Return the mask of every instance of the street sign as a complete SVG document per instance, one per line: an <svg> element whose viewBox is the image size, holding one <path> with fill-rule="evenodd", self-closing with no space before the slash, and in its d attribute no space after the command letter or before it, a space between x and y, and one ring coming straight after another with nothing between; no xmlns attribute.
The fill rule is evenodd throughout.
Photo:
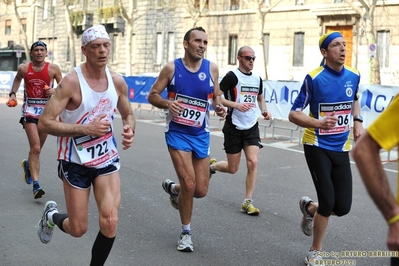
<svg viewBox="0 0 399 266"><path fill-rule="evenodd" d="M22 54L22 50L16 50L16 58L21 58Z"/></svg>
<svg viewBox="0 0 399 266"><path fill-rule="evenodd" d="M371 43L370 45L369 43L369 53L368 53L370 58L372 58L376 57L376 53L377 45L375 43Z"/></svg>

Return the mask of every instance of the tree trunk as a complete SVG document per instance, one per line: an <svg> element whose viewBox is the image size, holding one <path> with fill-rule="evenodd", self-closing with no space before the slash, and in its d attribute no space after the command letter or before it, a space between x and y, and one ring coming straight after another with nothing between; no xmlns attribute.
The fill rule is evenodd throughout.
<svg viewBox="0 0 399 266"><path fill-rule="evenodd" d="M16 1L13 1L14 6L14 10L17 18L19 27L21 32L22 32L23 36L23 41L25 54L27 62L29 62L31 61L30 54L29 45L28 45L26 32L23 28L23 27L16 3Z"/></svg>
<svg viewBox="0 0 399 266"><path fill-rule="evenodd" d="M73 30L70 18L70 10L68 7L69 5L67 1L64 1L65 7L66 26L69 39L70 56L70 60L71 68L77 67L76 66L76 58L75 53L76 55L75 48L75 39L74 37Z"/></svg>

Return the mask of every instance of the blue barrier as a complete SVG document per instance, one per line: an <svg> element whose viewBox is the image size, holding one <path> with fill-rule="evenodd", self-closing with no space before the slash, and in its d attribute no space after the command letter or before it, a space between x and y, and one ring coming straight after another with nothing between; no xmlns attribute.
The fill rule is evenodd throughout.
<svg viewBox="0 0 399 266"><path fill-rule="evenodd" d="M128 88L128 97L130 102L139 103L148 103L148 95L150 91L152 86L156 79L156 77L144 76L128 76L130 77L123 76L124 79L127 84ZM167 97L167 92L166 90L160 95L165 98Z"/></svg>

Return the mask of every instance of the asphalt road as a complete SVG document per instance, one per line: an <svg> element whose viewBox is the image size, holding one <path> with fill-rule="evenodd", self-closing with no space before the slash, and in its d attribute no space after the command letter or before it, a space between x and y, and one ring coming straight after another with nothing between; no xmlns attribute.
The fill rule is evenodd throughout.
<svg viewBox="0 0 399 266"><path fill-rule="evenodd" d="M122 165L120 172L122 185L122 200L120 208L118 234L106 265L124 266L129 265L208 265L212 266L231 265L282 265L286 266L303 265L303 260L311 244L311 238L304 235L299 228L301 215L298 205L299 197L307 195L315 199L315 193L302 151L302 147L297 142L287 141L288 136L278 135L277 140L263 139L264 146L259 155L259 175L254 197L255 205L262 211L259 216L253 217L240 213L240 205L244 197L245 162L242 157L240 170L234 175L216 173L211 180L208 194L204 199L195 200L192 222L194 253L181 253L176 250L176 245L181 229L178 212L170 206L168 196L161 187L162 181L167 178L176 179L169 155L165 145L161 119L150 118L138 121L133 148L126 151L120 150ZM0 266L46 265L50 266L79 265L89 265L92 244L98 232L98 215L94 200L90 198L89 231L82 237L77 239L65 234L56 228L51 242L46 245L40 242L36 233L37 224L42 214L44 203L48 200L56 200L61 212L66 211L61 181L57 178L56 137L49 136L42 151L40 182L46 193L42 199L33 200L32 188L23 182L20 163L23 158L27 158L28 144L25 133L18 123L21 108L8 108L0 98L0 145L1 184L0 225ZM355 165L353 165L354 193L352 209L349 215L340 218L331 217L323 248L331 263L340 261L344 265L388 265L388 258L371 258L368 252L386 250L387 225L366 192ZM225 158L222 147L223 139L220 131L214 130L211 141L211 155L220 160ZM390 181L396 190L397 169L396 162L386 163ZM120 140L121 121L116 118L115 125L118 144ZM331 256L345 252L349 257L335 259ZM280 133L289 134L288 130Z"/></svg>

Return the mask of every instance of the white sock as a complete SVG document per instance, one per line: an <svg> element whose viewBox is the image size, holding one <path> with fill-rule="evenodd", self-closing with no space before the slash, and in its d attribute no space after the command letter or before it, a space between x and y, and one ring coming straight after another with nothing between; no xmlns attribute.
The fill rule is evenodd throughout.
<svg viewBox="0 0 399 266"><path fill-rule="evenodd" d="M182 223L182 229L183 231L187 231L191 232L191 228L190 224L186 225L183 225Z"/></svg>
<svg viewBox="0 0 399 266"><path fill-rule="evenodd" d="M176 195L180 194L175 190L176 184L172 184L171 187L171 192Z"/></svg>
<svg viewBox="0 0 399 266"><path fill-rule="evenodd" d="M54 225L53 219L51 218L53 218L53 214L56 213L58 213L58 211L54 210L52 211L47 213L47 218L51 223L52 224Z"/></svg>

